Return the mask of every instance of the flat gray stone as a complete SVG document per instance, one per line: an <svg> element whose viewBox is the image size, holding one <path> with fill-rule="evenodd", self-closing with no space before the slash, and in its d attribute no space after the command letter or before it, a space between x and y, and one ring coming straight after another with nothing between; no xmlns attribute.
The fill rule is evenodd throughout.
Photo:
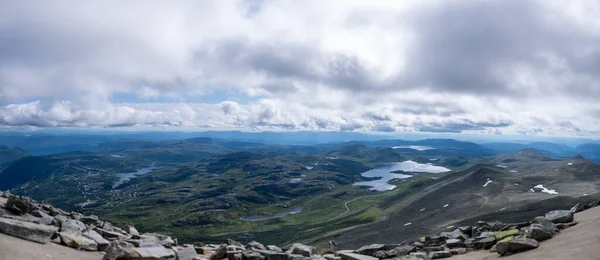
<svg viewBox="0 0 600 260"><path fill-rule="evenodd" d="M54 226L39 224L4 218L0 218L0 232L12 236L17 237L31 241L40 243L44 244L48 242L51 238L58 230L58 228Z"/></svg>
<svg viewBox="0 0 600 260"><path fill-rule="evenodd" d="M109 241L105 239L99 234L95 231L91 230L89 230L83 233L82 234L82 235L93 240L97 243L98 246L97 250L100 251L105 251L108 247L110 245L110 241Z"/></svg>
<svg viewBox="0 0 600 260"><path fill-rule="evenodd" d="M172 248L175 252L177 257L177 260L193 260L198 257L198 256L194 248L192 247L174 247Z"/></svg>
<svg viewBox="0 0 600 260"><path fill-rule="evenodd" d="M343 259L341 260L377 260L379 259L371 256L356 253L348 252L342 252L337 254Z"/></svg>
<svg viewBox="0 0 600 260"><path fill-rule="evenodd" d="M534 249L538 247L539 245L538 241L528 238L514 238L510 240L498 242L496 245L497 252L502 256L517 253Z"/></svg>
<svg viewBox="0 0 600 260"><path fill-rule="evenodd" d="M574 220L574 214L572 211L568 210L554 210L556 211L551 211L547 213L546 212L545 218L555 223L566 223L573 222Z"/></svg>
<svg viewBox="0 0 600 260"><path fill-rule="evenodd" d="M452 257L452 253L450 251L444 250L446 251L434 251L429 253L428 256L429 259L439 259Z"/></svg>
<svg viewBox="0 0 600 260"><path fill-rule="evenodd" d="M91 251L98 251L98 244L92 239L82 235L81 233L74 233L66 231L67 232L59 232L58 234L60 238L62 244L66 245L66 246L80 250Z"/></svg>

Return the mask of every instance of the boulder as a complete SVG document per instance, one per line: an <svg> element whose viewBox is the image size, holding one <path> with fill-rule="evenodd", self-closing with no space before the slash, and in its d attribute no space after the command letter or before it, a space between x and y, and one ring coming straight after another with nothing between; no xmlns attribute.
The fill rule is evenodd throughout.
<svg viewBox="0 0 600 260"><path fill-rule="evenodd" d="M572 222L568 223L560 223L555 226L560 230L568 228L574 226L578 224L578 222Z"/></svg>
<svg viewBox="0 0 600 260"><path fill-rule="evenodd" d="M428 254L428 258L431 259L439 259L452 257L452 253L450 251L446 250L442 251L437 251L431 252Z"/></svg>
<svg viewBox="0 0 600 260"><path fill-rule="evenodd" d="M83 236L88 238L94 240L98 246L97 245L97 250L100 251L104 251L109 247L110 243L109 241L105 239L99 234L96 231L92 230L88 230L82 233Z"/></svg>
<svg viewBox="0 0 600 260"><path fill-rule="evenodd" d="M545 218L555 223L566 223L573 222L574 218L574 214L572 211L568 210L554 210L556 211L551 211L547 213L546 212Z"/></svg>
<svg viewBox="0 0 600 260"><path fill-rule="evenodd" d="M250 242L245 245L246 249L259 249L263 250L267 248L262 244L256 241L252 241Z"/></svg>
<svg viewBox="0 0 600 260"><path fill-rule="evenodd" d="M225 244L219 245L210 256L210 259L212 260L216 260L225 258L227 255L227 245Z"/></svg>
<svg viewBox="0 0 600 260"><path fill-rule="evenodd" d="M446 240L446 246L449 248L456 248L465 247L463 240L452 238L454 239L450 239Z"/></svg>
<svg viewBox="0 0 600 260"><path fill-rule="evenodd" d="M266 249L277 252L281 252L280 253L284 251L280 248L274 245L268 245L266 248Z"/></svg>
<svg viewBox="0 0 600 260"><path fill-rule="evenodd" d="M264 260L266 257L257 252L248 251L244 251L243 253L242 251L243 258L246 260Z"/></svg>
<svg viewBox="0 0 600 260"><path fill-rule="evenodd" d="M268 260L288 260L288 254L281 252L277 252L269 250L255 250L255 252L257 252L264 256Z"/></svg>
<svg viewBox="0 0 600 260"><path fill-rule="evenodd" d="M343 260L378 260L378 258L362 254L343 251L345 252L338 252L338 254L342 259Z"/></svg>
<svg viewBox="0 0 600 260"><path fill-rule="evenodd" d="M133 247L125 248L118 248L107 252L102 260L167 260L175 260L176 258L175 252L173 250L160 246L162 247L157 247L137 248Z"/></svg>
<svg viewBox="0 0 600 260"><path fill-rule="evenodd" d="M501 231L506 225L506 224L499 221L495 221L491 226L490 224L490 231L496 232L497 231Z"/></svg>
<svg viewBox="0 0 600 260"><path fill-rule="evenodd" d="M446 249L446 247L442 246L431 246L427 247L424 247L423 250L428 253L430 252L439 251L445 251Z"/></svg>
<svg viewBox="0 0 600 260"><path fill-rule="evenodd" d="M473 227L471 226L465 226L461 227L458 227L458 230L463 233L463 234L468 236L471 237L473 236Z"/></svg>
<svg viewBox="0 0 600 260"><path fill-rule="evenodd" d="M558 230L557 226L551 221L550 220L543 217L536 217L535 219L530 222L533 224L537 224L541 225L544 229L546 231L552 234L554 234L559 231Z"/></svg>
<svg viewBox="0 0 600 260"><path fill-rule="evenodd" d="M82 222L78 220L68 219L67 219L61 223L60 230L61 232L80 233L87 229L87 226Z"/></svg>
<svg viewBox="0 0 600 260"><path fill-rule="evenodd" d="M91 216L84 216L79 219L79 220L87 225L102 226L102 222L98 219L98 217L94 215L89 215Z"/></svg>
<svg viewBox="0 0 600 260"><path fill-rule="evenodd" d="M422 252L412 252L414 253L410 253L409 256L416 260L428 260L428 257L426 253Z"/></svg>
<svg viewBox="0 0 600 260"><path fill-rule="evenodd" d="M192 247L174 247L171 249L175 252L177 260L193 260L198 257L198 256L194 248Z"/></svg>
<svg viewBox="0 0 600 260"><path fill-rule="evenodd" d="M545 227L539 224L533 224L528 228L527 233L527 237L534 239L538 241L543 241L552 238L553 233L545 228Z"/></svg>
<svg viewBox="0 0 600 260"><path fill-rule="evenodd" d="M99 228L97 228L93 229L105 238L110 240L111 239L115 239L124 240L129 238L128 236L118 233L114 232Z"/></svg>
<svg viewBox="0 0 600 260"><path fill-rule="evenodd" d="M571 212L576 213L583 211L583 206L580 204L578 203L570 209Z"/></svg>
<svg viewBox="0 0 600 260"><path fill-rule="evenodd" d="M125 231L129 234L133 236L138 235L140 235L137 229L133 226L127 226Z"/></svg>
<svg viewBox="0 0 600 260"><path fill-rule="evenodd" d="M396 256L402 256L407 255L413 252L416 252L418 248L412 245L403 245L405 246L400 246L395 248L394 250L396 254Z"/></svg>
<svg viewBox="0 0 600 260"><path fill-rule="evenodd" d="M496 246L498 253L502 256L517 253L534 249L538 247L539 245L538 241L534 240L534 239L518 237L519 238L514 238L506 239L497 243Z"/></svg>
<svg viewBox="0 0 600 260"><path fill-rule="evenodd" d="M514 229L510 229L510 230L495 232L490 233L493 234L496 238L499 241L507 237L514 236L516 236L520 234L519 230Z"/></svg>
<svg viewBox="0 0 600 260"><path fill-rule="evenodd" d="M430 238L427 243L424 244L428 245L434 245L432 246L440 245L444 244L447 237L441 235L439 236L435 236Z"/></svg>
<svg viewBox="0 0 600 260"><path fill-rule="evenodd" d="M34 210L31 212L31 216L32 215L39 218L39 223L42 224L48 225L52 225L53 221L54 221L54 217L51 216L40 210Z"/></svg>
<svg viewBox="0 0 600 260"><path fill-rule="evenodd" d="M372 245L367 245L360 248L354 251L354 252L359 254L372 256L378 251L383 251L388 250L391 248L386 248L386 245L384 244L370 244Z"/></svg>
<svg viewBox="0 0 600 260"><path fill-rule="evenodd" d="M241 251L228 251L227 253L227 257L225 257L229 260L243 260L243 256Z"/></svg>
<svg viewBox="0 0 600 260"><path fill-rule="evenodd" d="M58 234L63 245L80 250L93 251L98 251L98 244L92 239L82 235L81 233L75 233L66 231L68 232L59 232Z"/></svg>
<svg viewBox="0 0 600 260"><path fill-rule="evenodd" d="M0 232L12 236L17 237L31 241L41 243L43 244L48 242L54 235L58 230L56 227L47 225L39 224L4 218L0 218Z"/></svg>
<svg viewBox="0 0 600 260"><path fill-rule="evenodd" d="M455 229L454 231L450 232L441 232L440 235L448 239L459 239L464 240L468 238L460 229Z"/></svg>
<svg viewBox="0 0 600 260"><path fill-rule="evenodd" d="M467 253L467 249L465 248L453 248L449 250L453 255L460 255L465 254Z"/></svg>
<svg viewBox="0 0 600 260"><path fill-rule="evenodd" d="M396 251L392 249L393 250L383 251L385 250L375 252L373 256L380 259L392 258L392 257L396 256Z"/></svg>
<svg viewBox="0 0 600 260"><path fill-rule="evenodd" d="M22 196L9 195L6 203L5 208L18 215L23 215L29 213L35 209L35 207L32 202L31 198Z"/></svg>
<svg viewBox="0 0 600 260"><path fill-rule="evenodd" d="M287 252L289 254L298 254L307 257L311 257L314 252L314 247L301 244L297 243L294 243Z"/></svg>
<svg viewBox="0 0 600 260"><path fill-rule="evenodd" d="M243 244L239 242L232 239L228 239L224 242L228 245L233 246L243 247Z"/></svg>
<svg viewBox="0 0 600 260"><path fill-rule="evenodd" d="M476 249L489 249L495 244L497 240L495 236L491 236L477 240L474 244Z"/></svg>

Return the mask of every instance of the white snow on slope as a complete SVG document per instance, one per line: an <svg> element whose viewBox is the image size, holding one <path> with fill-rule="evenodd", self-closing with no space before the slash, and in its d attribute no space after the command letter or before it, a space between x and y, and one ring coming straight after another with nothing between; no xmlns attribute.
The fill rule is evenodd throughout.
<svg viewBox="0 0 600 260"><path fill-rule="evenodd" d="M486 182L483 186L483 187L487 187L487 185L493 182L493 181L488 178Z"/></svg>
<svg viewBox="0 0 600 260"><path fill-rule="evenodd" d="M533 188L539 189L543 189L540 191L546 193L551 194L557 194L559 193L555 190L550 190L546 188L543 185L539 184L541 185L537 185Z"/></svg>

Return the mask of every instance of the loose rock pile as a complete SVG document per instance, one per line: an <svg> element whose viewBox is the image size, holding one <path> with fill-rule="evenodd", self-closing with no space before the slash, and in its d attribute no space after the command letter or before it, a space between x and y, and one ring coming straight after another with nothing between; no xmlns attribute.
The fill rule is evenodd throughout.
<svg viewBox="0 0 600 260"><path fill-rule="evenodd" d="M331 242L327 248L317 248L301 244L294 244L286 250L273 245L265 245L254 241L244 245L236 241L229 239L222 244L189 244L179 245L177 240L165 235L150 233L141 234L132 226L118 227L95 216L87 216L74 212L69 213L46 204L36 203L27 197L14 195L0 191L0 232L5 234L40 243L54 242L80 250L102 252L105 260L132 260L136 259L161 260L219 260L223 259L234 260L364 260L391 259L437 259L446 258L476 250L490 250L504 256L537 248L538 242L551 238L561 230L578 224L574 220L574 213L599 205L599 201L583 206L578 204L570 210L555 210L526 223L479 222L472 226L459 227L449 232L442 232L434 236L425 236L416 241L408 241L398 244L375 244L364 246L356 250L336 250L335 242Z"/></svg>

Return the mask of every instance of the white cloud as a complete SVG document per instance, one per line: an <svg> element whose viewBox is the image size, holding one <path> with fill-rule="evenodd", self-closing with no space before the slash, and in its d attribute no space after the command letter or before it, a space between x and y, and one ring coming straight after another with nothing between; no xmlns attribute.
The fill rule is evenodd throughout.
<svg viewBox="0 0 600 260"><path fill-rule="evenodd" d="M340 1L233 0L211 1L104 1L88 2L59 0L50 2L0 1L0 124L7 126L79 127L144 126L207 128L352 130L357 131L469 131L490 134L512 134L595 135L600 132L600 106L596 101L600 96L600 40L599 25L600 5L597 1L583 0L557 3L538 0L476 1ZM229 91L246 95L244 102L225 97L201 103L193 101L216 91ZM138 99L110 103L114 95L125 93Z"/></svg>

